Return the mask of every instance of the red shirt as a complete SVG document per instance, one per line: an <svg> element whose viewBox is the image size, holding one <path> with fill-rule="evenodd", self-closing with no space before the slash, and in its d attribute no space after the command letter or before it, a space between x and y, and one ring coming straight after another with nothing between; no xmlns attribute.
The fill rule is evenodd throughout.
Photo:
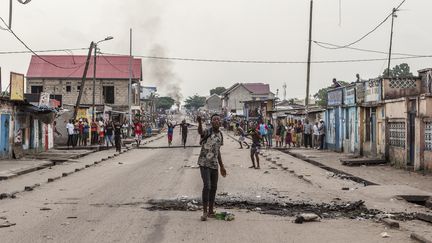
<svg viewBox="0 0 432 243"><path fill-rule="evenodd" d="M142 124L140 123L136 123L134 124L135 128L135 134L141 135L142 133Z"/></svg>

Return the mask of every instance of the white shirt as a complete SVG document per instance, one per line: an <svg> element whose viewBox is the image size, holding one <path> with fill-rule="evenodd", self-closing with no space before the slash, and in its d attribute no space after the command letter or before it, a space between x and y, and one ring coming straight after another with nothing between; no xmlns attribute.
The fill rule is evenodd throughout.
<svg viewBox="0 0 432 243"><path fill-rule="evenodd" d="M313 135L319 135L319 130L317 125L314 125L313 128Z"/></svg>
<svg viewBox="0 0 432 243"><path fill-rule="evenodd" d="M69 135L73 135L74 133L74 125L71 123L67 123L66 128L68 132Z"/></svg>

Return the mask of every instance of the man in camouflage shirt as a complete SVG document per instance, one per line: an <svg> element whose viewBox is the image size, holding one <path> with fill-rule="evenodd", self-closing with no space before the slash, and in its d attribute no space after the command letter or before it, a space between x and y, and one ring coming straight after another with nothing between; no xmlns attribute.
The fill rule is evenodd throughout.
<svg viewBox="0 0 432 243"><path fill-rule="evenodd" d="M218 178L218 169L220 166L220 173L224 178L226 175L226 171L223 164L220 152L220 148L223 144L223 136L219 129L221 124L219 115L216 114L211 116L211 123L212 127L206 130L203 130L201 117L197 117L198 125L198 131L201 136L200 144L202 145L198 161L200 168L201 177L203 181L202 199L203 207L203 214L200 219L203 221L207 220L207 217L214 217L214 207Z"/></svg>

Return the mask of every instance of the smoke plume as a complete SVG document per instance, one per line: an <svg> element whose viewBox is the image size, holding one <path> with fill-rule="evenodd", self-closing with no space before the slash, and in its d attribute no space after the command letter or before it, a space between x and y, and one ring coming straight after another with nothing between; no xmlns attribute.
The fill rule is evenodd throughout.
<svg viewBox="0 0 432 243"><path fill-rule="evenodd" d="M178 102L181 102L182 97L181 90L181 80L176 74L173 70L174 66L173 62L169 60L149 59L145 60L143 70L147 77L148 78L143 81L153 83L157 86L158 90L160 90L168 96L172 98ZM166 56L165 49L159 45L155 45L150 51L150 56Z"/></svg>

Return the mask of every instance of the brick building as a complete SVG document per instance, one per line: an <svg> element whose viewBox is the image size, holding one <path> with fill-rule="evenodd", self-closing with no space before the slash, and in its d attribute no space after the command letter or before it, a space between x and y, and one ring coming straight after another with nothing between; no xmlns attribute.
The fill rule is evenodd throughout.
<svg viewBox="0 0 432 243"><path fill-rule="evenodd" d="M86 56L56 55L42 55L40 58L36 56L32 56L28 71L26 76L27 80L27 93L37 94L41 92L47 92L53 95L61 96L61 105L74 106L76 102L80 89L86 61ZM102 110L104 105L109 105L115 111L127 111L128 105L129 65L129 56L98 56L96 61L97 65L96 68L95 103L98 110ZM92 57L87 73L87 77L80 104L86 106L91 106L93 99L93 82L94 64ZM132 83L135 84L142 80L142 68L141 59L133 58L132 63ZM132 100L134 105L139 105L139 99L134 98L134 95L139 95L139 90L132 91L133 95Z"/></svg>

